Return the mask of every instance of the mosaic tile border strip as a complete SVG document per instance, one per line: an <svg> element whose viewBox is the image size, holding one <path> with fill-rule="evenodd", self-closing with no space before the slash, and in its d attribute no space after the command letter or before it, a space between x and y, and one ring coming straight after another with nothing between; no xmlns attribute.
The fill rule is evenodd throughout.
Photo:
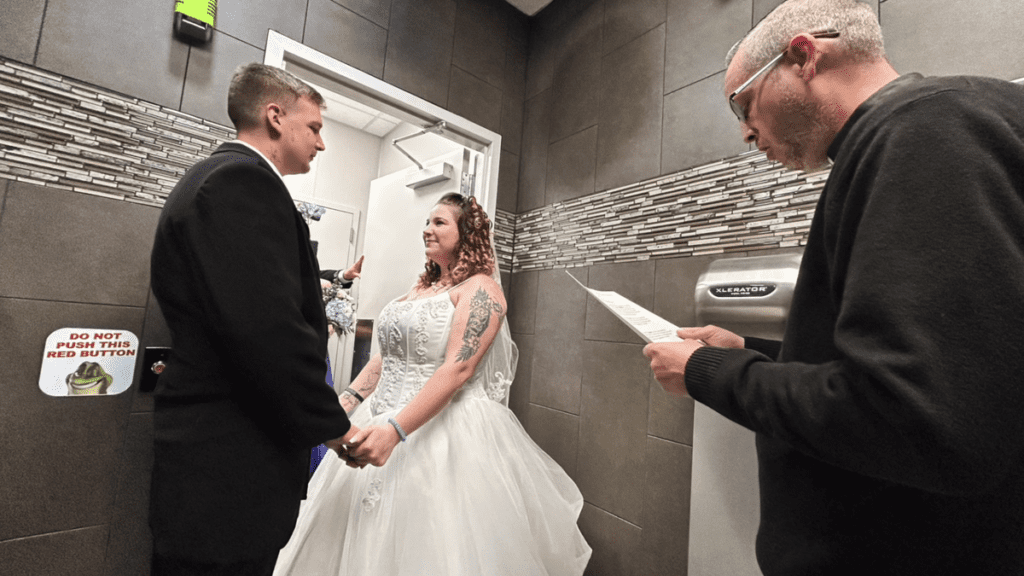
<svg viewBox="0 0 1024 576"><path fill-rule="evenodd" d="M829 174L828 170L807 174L789 170L768 160L762 152L752 151L738 156L630 185L556 203L518 215L515 222L513 272L714 254L744 253L758 250L804 246L818 197Z"/></svg>
<svg viewBox="0 0 1024 576"><path fill-rule="evenodd" d="M761 152L752 152L658 178L546 206L518 215L498 210L495 217L495 240L499 269L506 272L571 267L662 258L741 252L803 245L826 172L803 174L786 170L767 160ZM12 61L0 57L0 178L159 207L186 169L235 135L231 128Z"/></svg>
<svg viewBox="0 0 1024 576"><path fill-rule="evenodd" d="M503 272L511 272L513 264L514 236L515 230L516 215L496 208L495 215L493 233L498 269Z"/></svg>
<svg viewBox="0 0 1024 576"><path fill-rule="evenodd" d="M193 116L76 81L11 60L0 58L0 178L158 207L162 207L167 196L188 167L211 153L221 144L234 138L234 129ZM494 221L499 270L511 271L515 215L499 210Z"/></svg>
<svg viewBox="0 0 1024 576"><path fill-rule="evenodd" d="M0 59L0 177L39 185L159 207L185 170L200 158L207 156L220 144L234 137L234 130L193 116L68 79L10 60Z"/></svg>

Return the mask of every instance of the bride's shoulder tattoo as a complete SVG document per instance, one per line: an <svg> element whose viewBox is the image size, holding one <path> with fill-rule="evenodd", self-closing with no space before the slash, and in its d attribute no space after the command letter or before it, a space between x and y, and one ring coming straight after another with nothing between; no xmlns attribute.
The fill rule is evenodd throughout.
<svg viewBox="0 0 1024 576"><path fill-rule="evenodd" d="M456 358L457 361L466 361L473 357L479 349L481 336L485 333L490 323L492 315L500 315L504 309L500 303L491 298L487 291L479 287L471 299L469 316L463 338L463 342Z"/></svg>

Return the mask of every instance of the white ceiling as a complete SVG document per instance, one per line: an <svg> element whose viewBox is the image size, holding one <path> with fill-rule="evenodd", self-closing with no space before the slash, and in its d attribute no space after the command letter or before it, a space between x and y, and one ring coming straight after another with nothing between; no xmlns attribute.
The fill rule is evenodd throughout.
<svg viewBox="0 0 1024 576"><path fill-rule="evenodd" d="M506 0L512 5L528 16L533 16L542 9L549 4L553 0Z"/></svg>
<svg viewBox="0 0 1024 576"><path fill-rule="evenodd" d="M321 87L316 86L317 90L323 95L326 101L327 107L323 114L326 117L354 128L374 135L381 138L403 122L399 119Z"/></svg>

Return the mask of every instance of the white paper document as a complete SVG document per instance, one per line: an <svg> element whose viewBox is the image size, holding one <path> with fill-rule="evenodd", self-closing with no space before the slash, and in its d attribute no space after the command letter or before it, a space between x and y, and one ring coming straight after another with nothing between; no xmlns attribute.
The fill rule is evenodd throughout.
<svg viewBox="0 0 1024 576"><path fill-rule="evenodd" d="M646 342L678 342L683 340L676 335L677 326L670 322L613 291L599 291L588 288L566 271L574 280L614 315L630 328Z"/></svg>

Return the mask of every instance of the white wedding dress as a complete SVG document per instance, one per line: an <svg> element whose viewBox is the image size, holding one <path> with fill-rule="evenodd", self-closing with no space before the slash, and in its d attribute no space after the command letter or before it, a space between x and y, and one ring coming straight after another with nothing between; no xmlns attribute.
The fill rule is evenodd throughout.
<svg viewBox="0 0 1024 576"><path fill-rule="evenodd" d="M307 500L303 502L294 533L279 557L274 576L499 576L582 575L592 552L576 525L583 503L582 494L561 467L532 441L511 411L503 403L514 368L515 352L505 325L473 375L445 409L398 445L384 466L352 469L330 452L312 476ZM377 323L383 370L376 390L352 416L357 426L384 425L409 402L443 361L455 309L448 292L427 298L387 304Z"/></svg>

